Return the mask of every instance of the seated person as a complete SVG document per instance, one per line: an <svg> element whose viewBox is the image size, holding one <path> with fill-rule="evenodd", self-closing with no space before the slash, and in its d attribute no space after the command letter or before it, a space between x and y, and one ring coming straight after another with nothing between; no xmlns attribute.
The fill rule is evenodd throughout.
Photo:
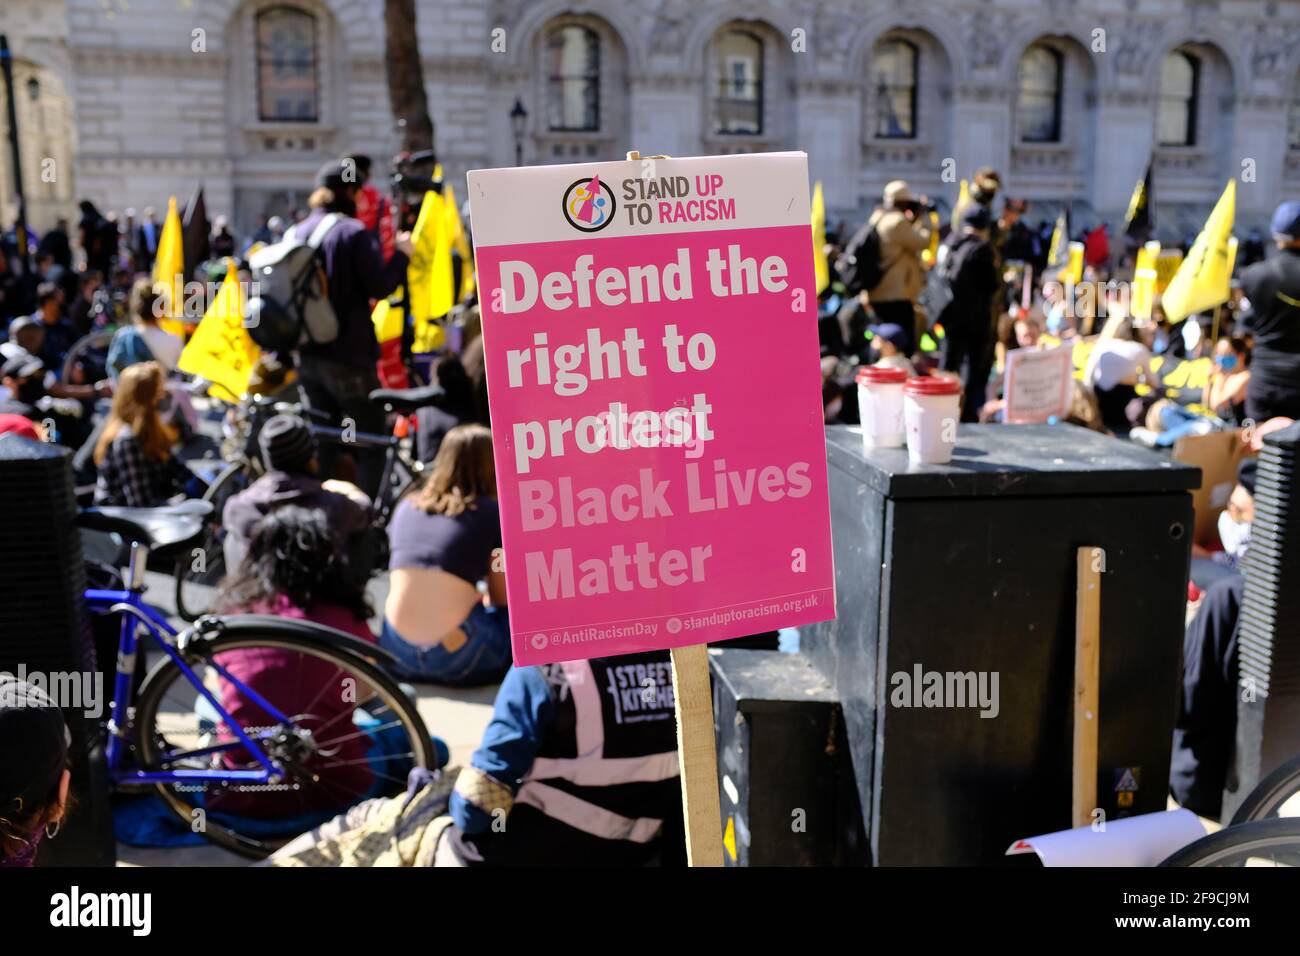
<svg viewBox="0 0 1300 956"><path fill-rule="evenodd" d="M168 373L176 370L185 344L179 337L162 329L158 322L160 296L149 277L141 277L134 282L131 290L129 304L131 323L120 327L114 335L110 345L107 360L109 373L116 379L128 365L155 359Z"/></svg>
<svg viewBox="0 0 1300 956"><path fill-rule="evenodd" d="M390 583L379 644L399 659L398 676L464 686L485 684L500 680L510 665L512 656L503 572L493 559L501 544L491 433L484 425L468 424L449 430L421 488L400 502L389 523ZM486 582L486 594L480 594L479 582Z"/></svg>
<svg viewBox="0 0 1300 956"><path fill-rule="evenodd" d="M123 373L114 396L111 411L95 446L93 459L98 471L94 497L95 504L137 507L162 506L177 495L197 496L202 493L202 483L172 452L178 433L164 421L160 406L168 395L162 368L154 361L129 366Z"/></svg>
<svg viewBox="0 0 1300 956"><path fill-rule="evenodd" d="M902 326L895 323L883 323L870 329L872 335L869 346L869 363L881 367L904 369L910 375L916 375L914 366L903 350L907 347L907 335Z"/></svg>
<svg viewBox="0 0 1300 956"><path fill-rule="evenodd" d="M1089 356L1083 381L1093 389L1096 396L1103 424L1114 433L1122 437L1127 435L1131 427L1127 412L1128 404L1137 397L1136 386L1139 382L1155 383L1156 379L1150 365L1151 353L1140 341L1134 341L1131 322L1125 320L1116 324L1113 336L1103 336L1096 341Z"/></svg>
<svg viewBox="0 0 1300 956"><path fill-rule="evenodd" d="M7 673L0 673L0 751L5 757L0 763L0 868L29 868L34 866L37 852L42 839L56 836L67 811L71 778L67 756L71 738L60 710L44 691Z"/></svg>
<svg viewBox="0 0 1300 956"><path fill-rule="evenodd" d="M1223 335L1216 344L1213 356L1214 368L1203 390L1201 404L1213 413L1214 418L1200 414L1171 401L1160 402L1158 410L1148 415L1149 428L1134 428L1130 433L1130 438L1153 447L1172 447L1182 436L1207 434L1223 423L1236 424L1245 420L1245 396L1251 375L1249 368L1249 348L1243 339Z"/></svg>
<svg viewBox="0 0 1300 956"><path fill-rule="evenodd" d="M1243 460L1238 464L1237 480L1226 506L1219 516L1217 527L1223 550L1211 552L1193 543L1190 572L1191 581L1199 588L1205 589L1225 577L1238 574L1247 556L1254 514L1254 494L1258 462L1252 458Z"/></svg>
<svg viewBox="0 0 1300 956"><path fill-rule="evenodd" d="M288 505L273 511L254 527L244 560L222 583L215 606L222 614L263 614L309 621L345 632L370 644L376 640L367 623L372 612L364 589L346 568L346 559L334 549L325 513L320 510ZM371 742L365 733L352 730L352 718L363 689L343 687L343 671L325 661L290 651L261 647L224 652L218 660L232 675L287 715L312 714L320 725L341 728L327 756L320 753L306 763L329 761L329 785L300 792L229 793L208 809L251 816L270 817L310 810L335 810L369 796L376 777L366 756ZM243 726L256 726L269 720L262 708L223 677L219 697L222 707ZM235 767L250 759L245 752L228 756L226 765Z"/></svg>
<svg viewBox="0 0 1300 956"><path fill-rule="evenodd" d="M459 357L450 354L442 357L435 366L435 380L445 393L438 406L426 406L417 410L416 450L419 460L426 464L432 462L447 432L458 425L473 421L475 417L473 387Z"/></svg>
<svg viewBox="0 0 1300 956"><path fill-rule="evenodd" d="M281 414L270 418L258 432L258 441L265 473L245 489L231 496L224 505L221 522L225 533L223 545L227 569L237 568L243 559L254 526L269 513L288 504L324 511L335 549L346 549L354 570L365 581L373 558L367 554L366 540L372 521L369 499L356 486L337 480L322 481L317 477L318 465L316 444L308 424L297 416Z"/></svg>
<svg viewBox="0 0 1300 956"><path fill-rule="evenodd" d="M1210 819L1218 819L1222 811L1222 797L1234 751L1237 717L1239 648L1237 627L1245 583L1243 575L1231 573L1209 587L1185 635L1179 705L1175 724L1171 764L1170 789L1176 801L1185 808Z"/></svg>
<svg viewBox="0 0 1300 956"><path fill-rule="evenodd" d="M511 669L497 694L493 716L468 767L461 768L446 807L445 788L414 771L410 795L370 801L287 844L270 859L271 866L361 866L376 864L414 866L534 865L642 866L657 859L665 866L685 863L671 665L667 650Z"/></svg>

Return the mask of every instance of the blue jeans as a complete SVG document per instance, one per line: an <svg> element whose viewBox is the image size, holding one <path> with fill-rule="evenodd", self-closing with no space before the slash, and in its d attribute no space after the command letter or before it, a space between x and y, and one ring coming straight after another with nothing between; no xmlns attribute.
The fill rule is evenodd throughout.
<svg viewBox="0 0 1300 956"><path fill-rule="evenodd" d="M413 644L405 640L385 618L379 637L379 646L391 653L398 661L397 676L411 680L429 681L456 686L477 686L501 680L513 662L507 609L503 607L489 608L477 603L459 629L467 636L467 642L456 651L448 652L442 644L430 646Z"/></svg>
<svg viewBox="0 0 1300 956"><path fill-rule="evenodd" d="M1172 447L1178 439L1186 435L1195 433L1204 434L1202 422L1211 422L1206 416L1199 415L1179 405L1169 405L1161 410L1160 417L1164 430L1158 433L1155 442L1157 447Z"/></svg>

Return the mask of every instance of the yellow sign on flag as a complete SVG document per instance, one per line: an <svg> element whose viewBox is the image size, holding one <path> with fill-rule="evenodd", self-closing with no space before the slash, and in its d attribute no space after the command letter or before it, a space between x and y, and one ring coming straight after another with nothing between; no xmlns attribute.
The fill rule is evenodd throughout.
<svg viewBox="0 0 1300 956"><path fill-rule="evenodd" d="M160 318L159 325L165 330L183 338L185 330L183 322L184 312L184 290L185 274L182 226L175 196L170 196L168 204L168 209L158 243L152 276L155 288L162 297L166 313Z"/></svg>
<svg viewBox="0 0 1300 956"><path fill-rule="evenodd" d="M1194 313L1210 309L1227 301L1230 294L1230 280L1235 254L1231 235L1235 218L1235 180L1230 180L1185 259L1170 282L1162 297L1163 308L1170 321L1177 322Z"/></svg>
<svg viewBox="0 0 1300 956"><path fill-rule="evenodd" d="M216 295L183 351L178 364L180 370L209 380L226 392L230 398L237 400L247 391L251 374L261 352L244 327L244 298L234 261L228 261L228 271Z"/></svg>
<svg viewBox="0 0 1300 956"><path fill-rule="evenodd" d="M825 218L826 218L822 183L818 181L815 185L812 201L811 210L812 241L816 286L816 291L819 297L830 284L829 269L825 251L826 239Z"/></svg>
<svg viewBox="0 0 1300 956"><path fill-rule="evenodd" d="M1177 249L1162 249L1157 257L1155 265L1157 276L1155 287L1155 292L1162 295L1165 290L1180 267L1184 257L1181 251Z"/></svg>
<svg viewBox="0 0 1300 956"><path fill-rule="evenodd" d="M475 290L474 263L468 239L463 226L453 186L448 181L445 185L444 211L449 239L449 246L459 253L462 265L460 288L453 302L459 302Z"/></svg>

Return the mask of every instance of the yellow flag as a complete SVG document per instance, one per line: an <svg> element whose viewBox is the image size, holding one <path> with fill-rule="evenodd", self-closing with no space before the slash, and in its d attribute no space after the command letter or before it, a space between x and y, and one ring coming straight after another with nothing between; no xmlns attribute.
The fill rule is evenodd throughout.
<svg viewBox="0 0 1300 956"><path fill-rule="evenodd" d="M183 338L185 329L182 320L184 313L184 286L185 276L182 229L176 198L172 195L169 199L167 213L158 243L153 272L154 287L162 295L165 312L159 323L162 328Z"/></svg>
<svg viewBox="0 0 1300 956"><path fill-rule="evenodd" d="M956 204L954 205L950 221L950 225L951 229L956 230L960 228L961 214L965 207L970 202L969 189L969 182L965 179L961 179L959 187L959 195Z"/></svg>
<svg viewBox="0 0 1300 956"><path fill-rule="evenodd" d="M411 237L413 248L408 267L407 281L410 292L411 314L417 322L428 318L431 310L432 276L432 264L439 234L443 229L442 198L431 191L425 193Z"/></svg>
<svg viewBox="0 0 1300 956"><path fill-rule="evenodd" d="M233 399L238 400L248 389L249 379L261 352L250 337L243 323L244 299L235 263L228 259L228 271L218 291L181 355L178 365L180 370L207 379L220 387Z"/></svg>
<svg viewBox="0 0 1300 956"><path fill-rule="evenodd" d="M1185 259L1162 296L1162 304L1169 321L1177 322L1194 313L1209 309L1229 299L1233 252L1231 234L1235 219L1235 180L1230 180Z"/></svg>
<svg viewBox="0 0 1300 956"><path fill-rule="evenodd" d="M1158 273L1156 265L1160 252L1160 242L1152 241L1144 244L1137 252L1131 298L1130 311L1134 318L1146 320L1151 319L1155 289Z"/></svg>
<svg viewBox="0 0 1300 956"><path fill-rule="evenodd" d="M389 299L382 299L376 305L372 313L372 321L374 325L377 342L381 345L394 339L400 338L403 330L404 312L399 292Z"/></svg>
<svg viewBox="0 0 1300 956"><path fill-rule="evenodd" d="M826 238L825 221L826 217L822 182L818 181L815 185L811 208L811 227L816 286L818 297L827 288L830 282L828 262L825 253Z"/></svg>
<svg viewBox="0 0 1300 956"><path fill-rule="evenodd" d="M460 288L454 302L461 301L475 290L474 263L468 239L463 226L454 190L450 183L445 183L444 213L451 247L459 253L462 264Z"/></svg>

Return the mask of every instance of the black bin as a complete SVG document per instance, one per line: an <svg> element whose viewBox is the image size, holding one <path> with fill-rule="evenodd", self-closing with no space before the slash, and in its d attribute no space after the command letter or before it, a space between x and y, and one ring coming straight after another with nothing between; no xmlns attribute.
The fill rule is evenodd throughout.
<svg viewBox="0 0 1300 956"><path fill-rule="evenodd" d="M58 446L7 434L0 436L0 672L41 674L48 683L77 677L88 683L96 700L59 701L72 736L70 756L75 807L55 839L41 841L40 865L114 865L115 849L102 732L112 688L98 673L83 596L86 579L80 539L75 523L76 508L69 451Z"/></svg>
<svg viewBox="0 0 1300 956"><path fill-rule="evenodd" d="M842 706L873 862L883 865L977 865L998 862L1014 839L1071 825L1072 690L1074 674L1076 550L1084 545L1103 549L1098 801L1107 818L1165 809L1176 702L1193 518L1190 490L1200 484L1200 471L1129 443L1071 426L961 426L953 462L944 466L910 466L905 449L864 451L860 431L851 425L828 428L829 475L837 585L837 618L803 630L802 651L831 684ZM993 675L997 675L996 709L979 704L979 686L993 699Z"/></svg>

